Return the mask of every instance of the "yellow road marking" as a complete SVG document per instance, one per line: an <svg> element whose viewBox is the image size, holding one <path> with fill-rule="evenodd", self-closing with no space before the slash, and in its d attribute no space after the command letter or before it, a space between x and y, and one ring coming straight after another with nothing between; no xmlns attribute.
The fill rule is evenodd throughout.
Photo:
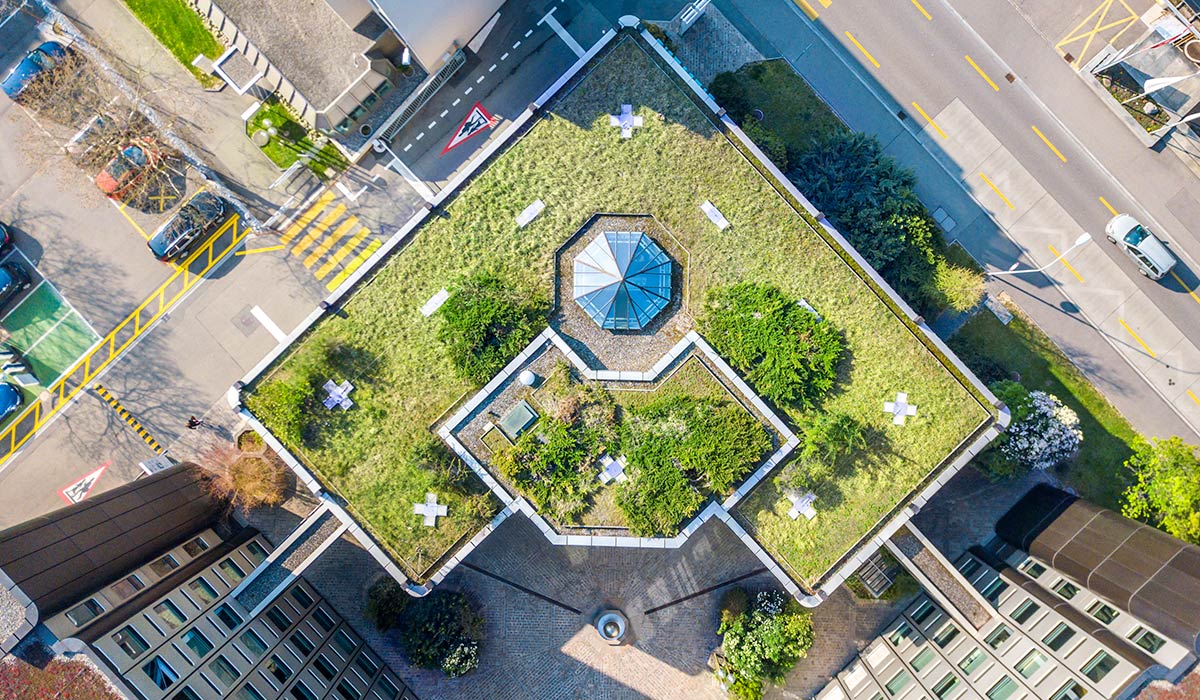
<svg viewBox="0 0 1200 700"><path fill-rule="evenodd" d="M1199 405L1200 405L1200 398L1196 398L1198 397L1189 389L1187 393L1191 399Z"/></svg>
<svg viewBox="0 0 1200 700"><path fill-rule="evenodd" d="M338 242L342 238L346 235L358 224L358 220L356 216L350 216L337 227L332 234L325 238L312 252L303 262L305 268L310 268Z"/></svg>
<svg viewBox="0 0 1200 700"><path fill-rule="evenodd" d="M1058 157L1061 161L1065 163L1067 159L1036 126L1031 126L1032 130L1038 135L1048 148L1050 148Z"/></svg>
<svg viewBox="0 0 1200 700"><path fill-rule="evenodd" d="M1068 270L1082 283L1084 280L1082 277L1070 263L1064 259L1060 260ZM1052 245L1047 245L1050 250L1056 257L1060 255L1059 251Z"/></svg>
<svg viewBox="0 0 1200 700"><path fill-rule="evenodd" d="M1124 328L1141 346L1151 358L1156 358L1156 354L1151 349L1130 327L1124 320L1119 318L1119 322Z"/></svg>
<svg viewBox="0 0 1200 700"><path fill-rule="evenodd" d="M828 8L832 5L831 0L819 0L820 3L824 8Z"/></svg>
<svg viewBox="0 0 1200 700"><path fill-rule="evenodd" d="M918 112L943 138L947 138L947 135L925 111L920 107L918 103L914 101L912 105Z"/></svg>
<svg viewBox="0 0 1200 700"><path fill-rule="evenodd" d="M1117 216L1118 212L1102 195L1098 199L1108 210L1112 215Z"/></svg>
<svg viewBox="0 0 1200 700"><path fill-rule="evenodd" d="M1004 202L1011 210L1015 208L1013 204L998 188L984 173L980 172L979 175L984 181Z"/></svg>
<svg viewBox="0 0 1200 700"><path fill-rule="evenodd" d="M1075 58L1077 65L1082 65L1089 51L1090 45L1099 33L1124 24L1126 25L1120 32L1107 40L1109 44L1135 23L1139 16L1124 0L1120 0L1121 5L1127 10L1128 16L1118 20L1104 24L1115 0L1101 0L1100 4L1059 42L1054 48L1062 50L1064 46L1081 40L1085 40L1083 48ZM1085 28L1095 18L1090 30Z"/></svg>
<svg viewBox="0 0 1200 700"><path fill-rule="evenodd" d="M280 239L280 243L287 244L316 219L329 203L333 200L335 196L332 190L326 190L308 210L298 217Z"/></svg>
<svg viewBox="0 0 1200 700"><path fill-rule="evenodd" d="M368 228L362 228L345 244L323 265L316 271L315 276L318 280L322 280L344 259L362 242L369 233Z"/></svg>
<svg viewBox="0 0 1200 700"><path fill-rule="evenodd" d="M795 0L796 4L801 7L810 20L817 20L818 14L812 6L805 0Z"/></svg>
<svg viewBox="0 0 1200 700"><path fill-rule="evenodd" d="M845 35L864 55L876 68L881 67L879 63L849 31L845 31Z"/></svg>
<svg viewBox="0 0 1200 700"><path fill-rule="evenodd" d="M1200 298L1177 274L1173 269L1169 272L1176 281L1191 297L1195 301L1200 305Z"/></svg>
<svg viewBox="0 0 1200 700"><path fill-rule="evenodd" d="M123 203L117 207L119 211L127 220L140 234L144 240L148 240L150 237L125 210L126 205Z"/></svg>
<svg viewBox="0 0 1200 700"><path fill-rule="evenodd" d="M978 73L995 91L999 91L999 87L969 55L965 55L966 60Z"/></svg>
<svg viewBox="0 0 1200 700"><path fill-rule="evenodd" d="M316 225L312 226L306 235L293 247L291 252L294 256L298 257L323 234L334 222L342 217L347 210L345 205L339 203L336 207L327 214Z"/></svg>
<svg viewBox="0 0 1200 700"><path fill-rule="evenodd" d="M912 0L912 4L924 15L927 20L932 20L932 17L918 1L919 0Z"/></svg>
<svg viewBox="0 0 1200 700"><path fill-rule="evenodd" d="M244 256L252 254L275 251L283 249L287 247L284 243L279 245L253 249L248 249L236 252L234 256Z"/></svg>
<svg viewBox="0 0 1200 700"><path fill-rule="evenodd" d="M332 291L338 287L342 282L356 271L381 245L381 241L375 239L336 276L327 284L327 290Z"/></svg>

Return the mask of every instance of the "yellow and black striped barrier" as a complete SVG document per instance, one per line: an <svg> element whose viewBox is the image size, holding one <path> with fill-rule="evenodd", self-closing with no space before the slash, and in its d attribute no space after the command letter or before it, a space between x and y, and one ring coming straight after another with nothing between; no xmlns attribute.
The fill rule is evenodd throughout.
<svg viewBox="0 0 1200 700"><path fill-rule="evenodd" d="M108 390L97 382L93 387L98 396L108 404L143 440L156 454L162 454L164 449L149 433L140 423Z"/></svg>

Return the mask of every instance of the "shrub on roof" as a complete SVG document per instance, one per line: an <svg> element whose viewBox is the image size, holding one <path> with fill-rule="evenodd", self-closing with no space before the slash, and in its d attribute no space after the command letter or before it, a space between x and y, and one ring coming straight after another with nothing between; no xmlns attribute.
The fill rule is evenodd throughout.
<svg viewBox="0 0 1200 700"><path fill-rule="evenodd" d="M520 290L512 284L491 273L478 273L460 281L438 312L443 321L437 337L445 346L452 363L462 377L479 384L486 383L528 344L544 326L549 307L547 301Z"/></svg>
<svg viewBox="0 0 1200 700"><path fill-rule="evenodd" d="M474 668L478 662L479 643L482 638L484 619L467 596L461 592L435 588L427 597L412 600L405 608L399 619L399 640L404 653L413 664L428 669L440 669L449 677L461 676Z"/></svg>

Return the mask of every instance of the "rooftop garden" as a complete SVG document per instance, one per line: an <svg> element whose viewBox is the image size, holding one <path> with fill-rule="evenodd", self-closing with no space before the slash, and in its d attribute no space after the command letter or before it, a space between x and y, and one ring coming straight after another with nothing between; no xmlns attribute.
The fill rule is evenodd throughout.
<svg viewBox="0 0 1200 700"><path fill-rule="evenodd" d="M817 393L789 390L789 383L752 368L764 357L754 338L712 327L714 347L797 427L824 415L845 416L863 427L863 447L839 459L838 468L816 483L818 518L792 522L782 488L769 478L734 513L801 582L813 582L897 505L989 416L979 399L915 334L857 268L799 213L635 40L618 41L569 92L548 106L544 117L502 153L335 313L322 320L246 393L246 405L330 488L343 496L360 522L418 580L427 570L412 563L441 556L482 522L488 509L473 495L471 478L447 479L458 491L436 490L450 512L435 528L421 527L411 508L439 478L420 449L443 414L485 383L480 374L467 375L446 339L442 312L426 318L419 309L438 292L484 270L530 299L549 294L557 248L596 212L650 212L690 251L690 297L707 302L747 280L776 289L784 298L807 302L836 331L844 350L834 365L835 377ZM355 408L334 414L320 406L320 386L329 378L355 383ZM631 103L646 125L626 140L607 122L622 103ZM470 341L483 352L515 353L506 324ZM881 406L906 391L920 414L897 427ZM631 414L652 421L671 409L668 399L644 397L626 404ZM513 218L537 198L546 203L544 214L520 230ZM734 225L719 231L698 208L710 199ZM769 324L749 324L752 333L771 331ZM519 312L514 327L527 327ZM508 318L502 308L488 317Z"/></svg>

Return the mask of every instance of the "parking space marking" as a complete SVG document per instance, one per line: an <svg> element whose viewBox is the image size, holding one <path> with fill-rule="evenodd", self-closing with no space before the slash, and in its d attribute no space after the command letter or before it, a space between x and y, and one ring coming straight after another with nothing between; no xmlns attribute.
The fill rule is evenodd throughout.
<svg viewBox="0 0 1200 700"><path fill-rule="evenodd" d="M125 203L118 204L113 199L107 199L139 233L145 241L151 237L145 231L125 210Z"/></svg>
<svg viewBox="0 0 1200 700"><path fill-rule="evenodd" d="M251 308L251 313L276 340L277 342L281 342L287 338L287 334L282 331L276 323L257 305Z"/></svg>
<svg viewBox="0 0 1200 700"><path fill-rule="evenodd" d="M1118 321L1131 337L1133 337L1151 358L1156 358L1156 354L1154 352L1132 329L1123 318L1119 318Z"/></svg>
<svg viewBox="0 0 1200 700"><path fill-rule="evenodd" d="M1047 147L1051 149L1060 160L1065 163L1067 159L1036 126L1032 126L1031 128L1044 143Z"/></svg>
<svg viewBox="0 0 1200 700"><path fill-rule="evenodd" d="M235 256L244 256L259 253L278 251L287 248L286 244L276 245L253 249L244 249L235 253Z"/></svg>
<svg viewBox="0 0 1200 700"><path fill-rule="evenodd" d="M862 53L877 69L880 68L880 64L854 36L848 30L843 33Z"/></svg>
<svg viewBox="0 0 1200 700"><path fill-rule="evenodd" d="M965 59L986 82L992 87L994 91L999 91L999 87L987 74L969 55L964 55Z"/></svg>
<svg viewBox="0 0 1200 700"><path fill-rule="evenodd" d="M921 116L926 119L930 126L931 126L940 134L942 138L948 138L946 133L936 123L931 116L926 113L919 105L916 101L911 103Z"/></svg>
<svg viewBox="0 0 1200 700"><path fill-rule="evenodd" d="M1061 261L1066 268L1082 283L1085 281L1075 268L1066 260L1062 259ZM1060 253L1053 245L1048 245L1049 249L1055 257L1056 260L1059 259Z"/></svg>
<svg viewBox="0 0 1200 700"><path fill-rule="evenodd" d="M1189 388L1187 391L1188 396L1195 402L1199 405L1200 405L1200 398L1198 398Z"/></svg>
<svg viewBox="0 0 1200 700"><path fill-rule="evenodd" d="M918 0L912 0L912 4L919 10L926 19L931 21L932 17L921 4Z"/></svg>
<svg viewBox="0 0 1200 700"><path fill-rule="evenodd" d="M1118 215L1118 211L1101 195L1098 199L1108 210L1113 216Z"/></svg>
<svg viewBox="0 0 1200 700"><path fill-rule="evenodd" d="M568 46L578 57L582 58L586 53L582 47L564 28L553 15L553 9L548 13L536 24L540 25L544 23L552 29ZM525 35L528 36L533 32L531 31Z"/></svg>
<svg viewBox="0 0 1200 700"><path fill-rule="evenodd" d="M988 186L1002 199L1009 209L1013 209L1015 208L1013 204L998 188L984 173L980 172L979 175Z"/></svg>
<svg viewBox="0 0 1200 700"><path fill-rule="evenodd" d="M1184 282L1174 270L1170 270L1171 275L1184 291L1188 293L1193 300L1200 304L1200 296Z"/></svg>
<svg viewBox="0 0 1200 700"><path fill-rule="evenodd" d="M811 20L815 20L818 18L818 14L814 8L805 0L794 0L797 5L802 9L806 16Z"/></svg>
<svg viewBox="0 0 1200 700"><path fill-rule="evenodd" d="M1112 43L1122 34L1137 22L1139 15L1123 0L1118 0L1128 14L1120 19L1104 24L1116 0L1102 0L1094 10L1055 45L1055 48L1066 53L1064 47L1082 40L1084 44L1079 53L1073 56L1075 64L1081 66L1087 62L1087 55L1092 43L1100 33L1125 25L1116 34L1102 39L1102 43ZM1086 28L1091 23L1091 29Z"/></svg>

